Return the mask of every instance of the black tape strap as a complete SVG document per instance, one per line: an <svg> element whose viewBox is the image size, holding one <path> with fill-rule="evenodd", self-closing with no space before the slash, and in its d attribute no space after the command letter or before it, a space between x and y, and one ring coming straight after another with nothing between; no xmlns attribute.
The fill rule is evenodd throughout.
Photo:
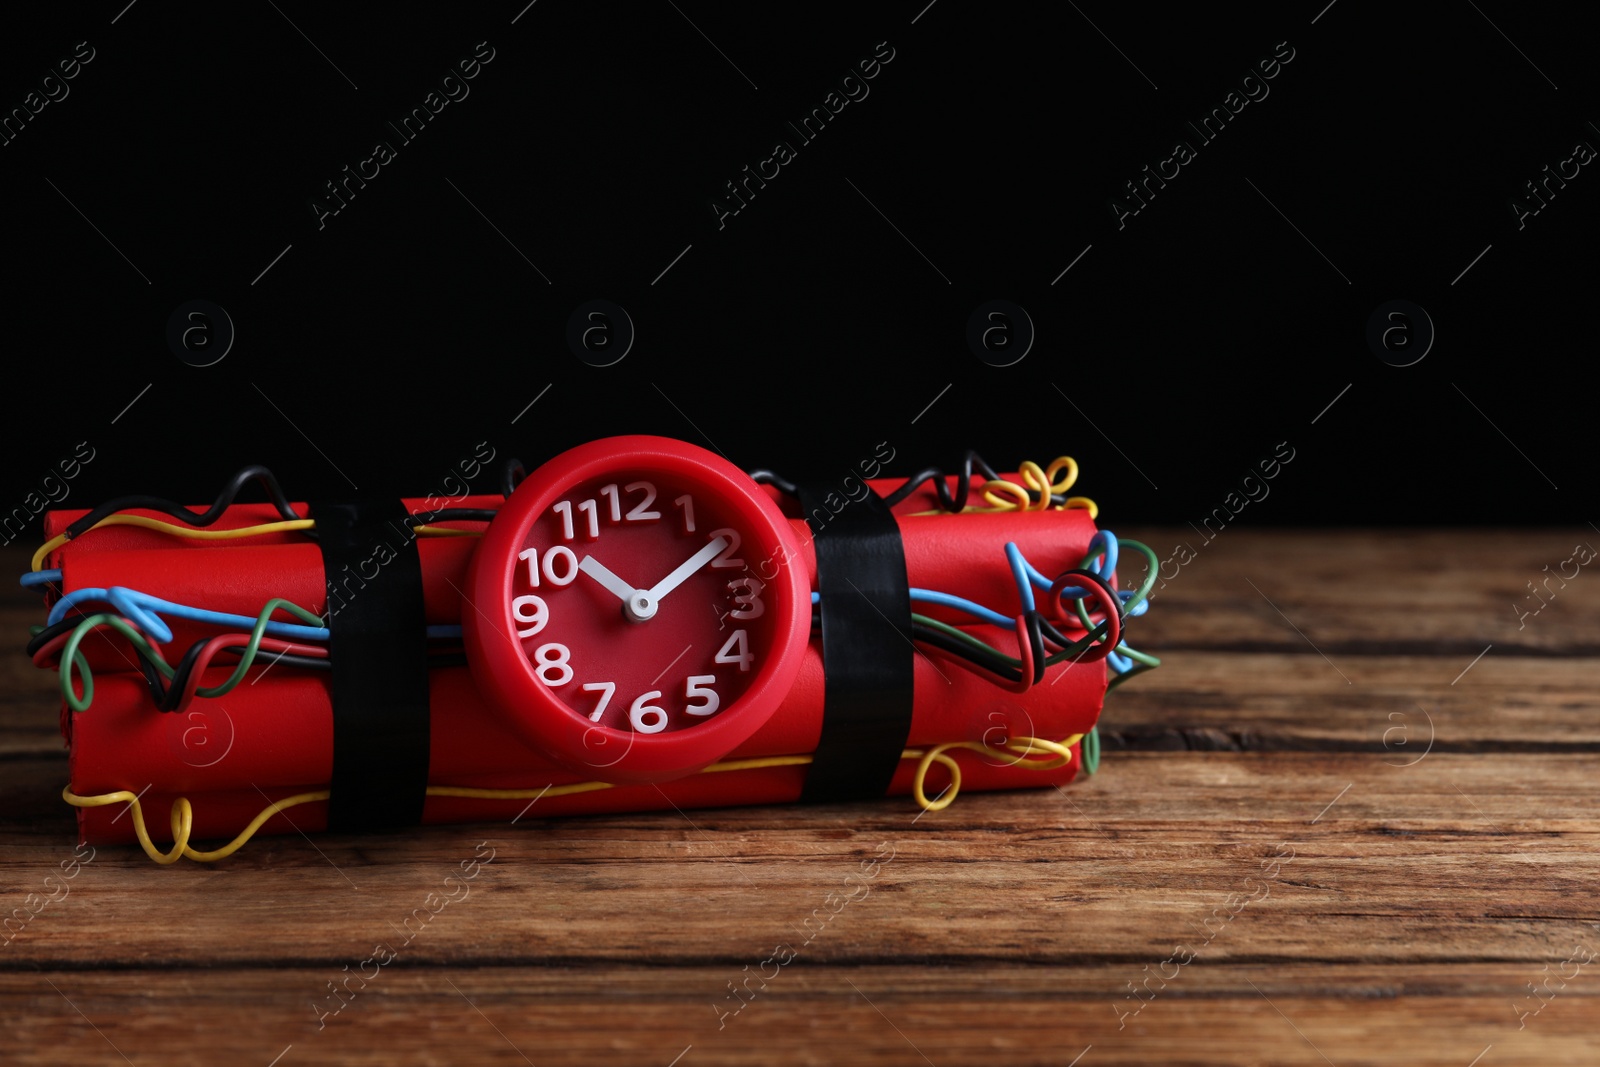
<svg viewBox="0 0 1600 1067"><path fill-rule="evenodd" d="M416 534L403 523L408 512L397 499L311 503L327 581L334 746L328 817L330 831L359 831L413 825L420 821L428 777L430 743L426 621Z"/></svg>
<svg viewBox="0 0 1600 1067"><path fill-rule="evenodd" d="M858 500L841 497L837 490L800 485L797 496L813 531L821 606L821 635L825 677L825 702L821 737L802 790L803 803L878 798L886 794L909 736L913 710L913 648L909 584L900 529L886 504L871 491Z"/></svg>

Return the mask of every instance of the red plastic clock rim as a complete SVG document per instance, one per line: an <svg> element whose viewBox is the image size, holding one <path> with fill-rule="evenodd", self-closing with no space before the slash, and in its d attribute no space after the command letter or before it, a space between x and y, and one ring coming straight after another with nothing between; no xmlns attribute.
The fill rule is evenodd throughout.
<svg viewBox="0 0 1600 1067"><path fill-rule="evenodd" d="M464 644L476 685L514 731L565 768L603 781L656 782L693 774L737 748L770 718L789 692L799 672L810 633L810 589L801 551L789 522L770 497L739 468L719 456L684 441L649 435L627 435L598 440L569 449L530 472L502 507L477 547L468 576L467 601L462 613ZM588 479L620 471L628 474L657 473L714 493L759 542L750 553L786 562L772 579L762 578L774 613L773 644L743 693L714 717L689 729L647 735L589 722L566 705L538 680L520 642L511 637L518 625L512 618L513 576L520 552L535 521L563 494Z"/></svg>

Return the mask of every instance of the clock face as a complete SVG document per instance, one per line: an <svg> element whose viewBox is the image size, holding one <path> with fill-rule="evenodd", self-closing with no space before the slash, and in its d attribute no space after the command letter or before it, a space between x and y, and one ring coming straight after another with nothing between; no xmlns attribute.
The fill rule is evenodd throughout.
<svg viewBox="0 0 1600 1067"><path fill-rule="evenodd" d="M530 474L497 517L475 559L473 584L480 625L465 611L469 653L478 644L491 685L515 723L557 761L607 780L657 780L691 772L727 754L772 714L793 680L809 633L809 587L789 522L745 474L712 453L667 438L633 437L596 442L564 454ZM501 633L481 623L505 621Z"/></svg>

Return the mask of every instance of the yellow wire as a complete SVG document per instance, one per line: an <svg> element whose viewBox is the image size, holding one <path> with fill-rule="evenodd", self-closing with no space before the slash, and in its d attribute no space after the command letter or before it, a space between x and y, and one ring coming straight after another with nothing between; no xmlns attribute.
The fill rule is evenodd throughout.
<svg viewBox="0 0 1600 1067"><path fill-rule="evenodd" d="M1091 520L1096 519L1098 514L1098 506L1092 499L1080 496L1068 498L1063 505L1064 508L1083 508L1088 510Z"/></svg>
<svg viewBox="0 0 1600 1067"><path fill-rule="evenodd" d="M1023 461L1018 468L1024 484L998 479L986 481L981 488L982 497L990 507L966 506L960 513L991 513L1033 510L1042 511L1052 510L1050 496L1062 494L1076 482L1079 472L1078 464L1071 456L1059 456L1044 469L1032 461ZM1067 499L1062 505L1054 506L1054 510L1085 509L1092 520L1098 518L1098 505L1089 497L1077 496ZM950 514L940 508L911 513L916 516L928 516ZM1033 490L1039 494L1037 502L1030 497L1028 490ZM1060 482L1055 480L1058 474L1062 475Z"/></svg>
<svg viewBox="0 0 1600 1067"><path fill-rule="evenodd" d="M221 530L183 526L139 515L114 514L98 522L84 533L106 526L127 525L150 529L180 537L203 540L228 540L262 535L271 533L315 529L315 519L285 520L245 527ZM32 559L32 571L39 571L47 557L70 540L64 533L48 541L37 550ZM432 525L418 525L416 533L437 536L481 536L479 531L462 530Z"/></svg>
<svg viewBox="0 0 1600 1067"><path fill-rule="evenodd" d="M922 754L912 782L913 797L925 811L943 810L953 802L961 787L961 772L954 759L946 754L951 749L965 749L982 753L998 759L1013 756L1017 757L1012 763L1019 765L1026 761L1027 769L1044 771L1064 766L1072 760L1071 745L1082 740L1081 732L1060 742L1028 737L1018 738L999 749L981 742L965 741L940 744ZM932 800L927 799L924 789L926 774L934 762L940 762L950 773L951 781L944 793ZM1044 760L1026 758L1042 754L1052 757Z"/></svg>
<svg viewBox="0 0 1600 1067"><path fill-rule="evenodd" d="M1043 469L1037 464L1031 461L1024 461L1019 468L1019 472L1030 489L1036 490L1039 494L1039 499L1034 508L1042 511L1051 509L1051 485L1048 477Z"/></svg>
<svg viewBox="0 0 1600 1067"><path fill-rule="evenodd" d="M1079 466L1071 456L1061 456L1054 459L1045 472L1047 480L1051 482L1051 493L1063 493L1076 482L1079 472ZM1067 471L1062 481L1058 483L1054 481L1057 472L1064 469Z"/></svg>
<svg viewBox="0 0 1600 1067"><path fill-rule="evenodd" d="M997 511L1026 510L1031 502L1025 487L1016 483L1004 480L992 480L985 484L982 491L983 498ZM996 498L995 491L1000 491L1001 495L1012 497L1009 502Z"/></svg>
<svg viewBox="0 0 1600 1067"><path fill-rule="evenodd" d="M174 844L171 850L163 853L149 837L138 795L127 790L89 796L75 794L68 785L62 789L62 798L74 807L96 807L116 803L128 803L136 835L145 853L158 864L169 865L181 858L210 863L232 855L250 839L269 818L291 807L329 799L329 789L294 795L269 804L232 841L212 851L197 851L188 846L193 823L192 805L186 796L175 798L170 813ZM921 759L913 780L913 796L925 810L942 810L956 798L961 780L959 766L945 751L962 747L1001 758L1015 755L1020 766L1026 757L1047 754L1054 758L1026 760L1028 769L1047 770L1063 766L1073 758L1069 747L1082 739L1082 733L1059 742L1036 738L1017 738L1002 750L977 742L955 742L939 745L926 752L909 748L901 753L901 759ZM539 799L613 788L613 782L592 781L537 789L494 789L453 786L428 786L425 795L501 800ZM735 771L811 764L811 755L790 755L718 762L708 766L699 773ZM935 761L949 769L952 783L938 799L929 802L923 788L926 772Z"/></svg>
<svg viewBox="0 0 1600 1067"><path fill-rule="evenodd" d="M417 525L414 530L419 534L424 534L436 536L482 536L482 531L457 529L432 525Z"/></svg>

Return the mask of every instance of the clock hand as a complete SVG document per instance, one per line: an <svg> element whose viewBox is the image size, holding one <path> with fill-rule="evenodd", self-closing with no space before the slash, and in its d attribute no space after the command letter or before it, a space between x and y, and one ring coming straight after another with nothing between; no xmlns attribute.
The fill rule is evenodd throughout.
<svg viewBox="0 0 1600 1067"><path fill-rule="evenodd" d="M579 564L579 570L587 574L602 586L625 603L638 591L631 585L616 575L593 557L586 555Z"/></svg>
<svg viewBox="0 0 1600 1067"><path fill-rule="evenodd" d="M658 601L677 587L728 547L730 543L726 537L719 536L696 553L647 591L647 595L651 601Z"/></svg>

